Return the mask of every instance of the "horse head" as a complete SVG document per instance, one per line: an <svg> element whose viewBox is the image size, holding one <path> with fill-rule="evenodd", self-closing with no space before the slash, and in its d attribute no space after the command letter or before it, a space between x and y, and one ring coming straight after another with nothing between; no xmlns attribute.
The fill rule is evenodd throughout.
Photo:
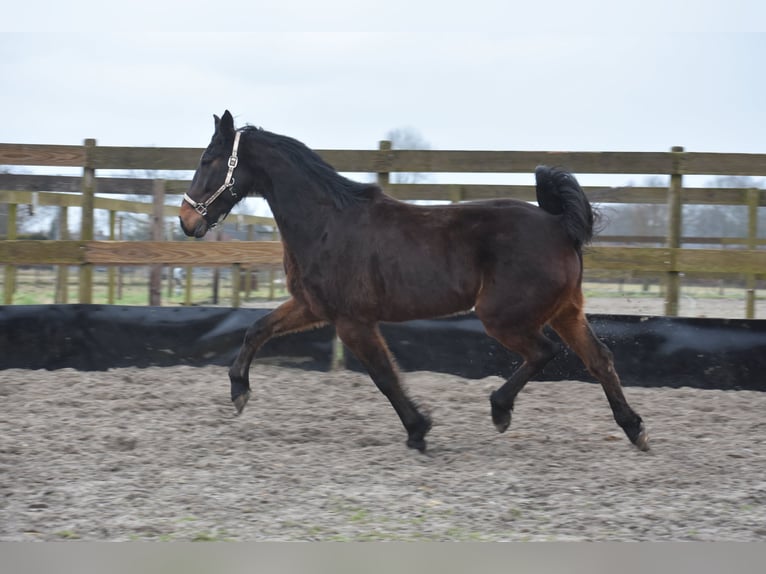
<svg viewBox="0 0 766 574"><path fill-rule="evenodd" d="M210 143L202 155L188 191L184 196L179 214L181 227L187 236L202 237L210 229L219 224L228 214L237 202L246 196L253 182L253 178L246 166L240 164L238 155L241 132L235 130L232 116L227 109L221 118L214 116L215 130Z"/></svg>

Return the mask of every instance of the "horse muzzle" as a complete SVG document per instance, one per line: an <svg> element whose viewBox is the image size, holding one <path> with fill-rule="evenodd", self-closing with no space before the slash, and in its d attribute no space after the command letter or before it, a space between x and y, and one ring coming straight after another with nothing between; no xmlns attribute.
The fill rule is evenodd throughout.
<svg viewBox="0 0 766 574"><path fill-rule="evenodd" d="M192 209L185 206L181 208L181 211L179 217L181 228L185 234L190 237L201 238L207 233L209 227L206 221L202 216Z"/></svg>

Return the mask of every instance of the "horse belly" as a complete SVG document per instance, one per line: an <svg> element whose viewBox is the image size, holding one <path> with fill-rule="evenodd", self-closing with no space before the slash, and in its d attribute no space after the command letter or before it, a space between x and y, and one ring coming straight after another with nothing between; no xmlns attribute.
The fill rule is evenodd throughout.
<svg viewBox="0 0 766 574"><path fill-rule="evenodd" d="M386 270L372 271L370 276L374 289L376 305L383 321L403 321L448 315L472 309L481 283L479 270L470 265L448 267L432 260L410 268L394 265Z"/></svg>

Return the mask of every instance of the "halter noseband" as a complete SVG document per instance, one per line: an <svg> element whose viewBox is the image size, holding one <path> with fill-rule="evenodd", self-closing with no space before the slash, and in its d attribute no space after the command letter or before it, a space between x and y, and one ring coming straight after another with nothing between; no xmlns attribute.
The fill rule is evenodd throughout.
<svg viewBox="0 0 766 574"><path fill-rule="evenodd" d="M203 216L207 215L207 208L224 192L228 189L231 189L232 197L237 198L236 194L233 189L235 182L233 175L234 171L238 164L238 158L237 154L241 131L236 131L231 155L228 160L228 170L223 184L204 202L197 202L190 197L187 192L183 195L183 200L189 203L194 208L196 212ZM218 222L209 226L214 227Z"/></svg>

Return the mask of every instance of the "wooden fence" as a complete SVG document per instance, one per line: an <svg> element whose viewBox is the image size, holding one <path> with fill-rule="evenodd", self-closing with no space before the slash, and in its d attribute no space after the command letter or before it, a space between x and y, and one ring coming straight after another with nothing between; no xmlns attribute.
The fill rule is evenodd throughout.
<svg viewBox="0 0 766 574"><path fill-rule="evenodd" d="M376 173L379 184L391 195L400 199L460 201L507 197L534 201L534 185L392 183L391 173L532 173L539 163L560 166L578 174L668 175L669 187L585 187L590 200L603 203L664 204L668 209L668 227L663 237L603 237L587 251L585 265L589 271L626 271L662 275L665 279L665 314L677 316L683 275L732 276L746 279L746 316L754 317L756 281L766 278L766 241L757 235L758 208L766 206L766 189L685 188L684 177L689 175L766 176L766 154L691 153L675 146L670 152L560 152L393 150L389 142L381 142L378 150L316 150L339 171ZM236 242L162 241L162 231L156 232L152 241L94 241L93 210L151 212L156 228L161 230L163 217L177 216L177 207L165 208L164 197L168 194L181 194L189 188L187 179L164 179L96 177L96 170L139 170L143 172L194 170L202 150L190 148L142 148L99 146L90 138L81 146L0 144L0 166L81 167L82 176L60 176L0 174L0 202L8 205L8 234L0 244L0 264L6 264L5 303L11 303L14 265L79 265L80 303L92 302L93 266L164 265L232 266L235 271L246 265L281 264L281 245L278 241ZM35 241L15 240L15 211L17 204L58 205L65 224L67 207L76 205L82 209L81 231L79 240ZM739 239L682 238L682 207L686 205L739 205L747 207L748 220ZM95 196L105 194L152 195L155 202L143 205ZM683 249L691 241L736 245L736 249ZM603 245L626 242L663 244L659 247ZM247 224L272 224L270 219L247 217ZM114 238L114 214L110 219Z"/></svg>

